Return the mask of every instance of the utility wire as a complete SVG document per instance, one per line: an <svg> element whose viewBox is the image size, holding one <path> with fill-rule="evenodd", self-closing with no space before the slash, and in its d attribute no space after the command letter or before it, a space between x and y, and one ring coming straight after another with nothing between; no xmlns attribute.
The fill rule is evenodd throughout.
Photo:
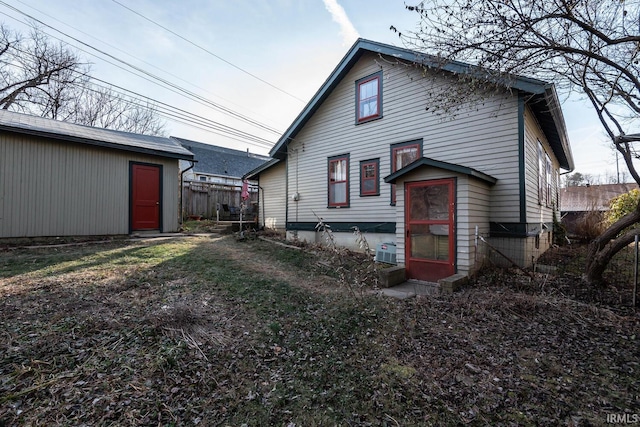
<svg viewBox="0 0 640 427"><path fill-rule="evenodd" d="M0 4L23 15L32 20L65 36L88 48L96 51L103 55L129 67L158 81L181 92L199 100L203 102L207 105L215 107L217 109L223 109L228 113L235 116L241 120L268 131L280 135L280 131L249 118L217 104L195 93L181 87L169 81L121 59L70 35L14 7L0 0ZM78 47L79 50L90 54L90 53ZM121 67L122 70L127 70Z"/></svg>
<svg viewBox="0 0 640 427"><path fill-rule="evenodd" d="M135 14L170 33L214 57L220 60L242 72L279 91L305 104L306 101L276 86L261 78L238 66L225 59L205 48L197 44L177 33L157 22L134 10L128 7L116 0L111 0L115 3Z"/></svg>
<svg viewBox="0 0 640 427"><path fill-rule="evenodd" d="M211 123L214 129L251 140L265 147L269 148L273 146L273 142L265 139L220 123L210 120L186 111L178 109L185 114L190 114ZM111 58L151 77L156 79L156 76L117 58L92 46L66 34L43 22L15 8L8 5L4 2L0 1L1 4L28 17L29 18L74 40ZM167 81L165 79L157 78L160 81L177 90L169 89L171 91L184 96L186 94L193 98L191 99L204 105L211 103L204 98ZM155 103L162 104L170 108L176 108L160 101L154 99L126 89L108 82L90 76L91 79L100 81L106 84L147 99ZM158 83L143 76L137 75L137 76L157 85ZM130 72L123 67L106 60L106 62L112 65ZM86 53L90 53L81 48L75 47ZM50 35L52 37L62 41L62 40ZM175 115L169 115L175 119ZM274 133L279 131L272 130ZM219 134L218 132L213 132Z"/></svg>
<svg viewBox="0 0 640 427"><path fill-rule="evenodd" d="M20 0L16 1L63 25L112 48L120 52L172 77L202 91L210 94L224 101L241 108L245 108L225 98L191 82L186 80L180 76L174 74L151 63L135 56L127 52L112 44L100 39L69 24L60 20L53 16ZM227 109L237 115L244 116L243 114L226 107L220 104L220 109ZM281 134L283 132L273 128L277 134ZM253 114L259 115L261 114L251 110ZM246 117L250 119L249 115L244 117ZM267 124L263 126L269 127Z"/></svg>
<svg viewBox="0 0 640 427"><path fill-rule="evenodd" d="M72 71L79 75L83 75L90 79L104 84L104 85L93 83L95 87L106 89L125 97L123 101L141 108L151 109L161 116L169 120L222 136L245 143L263 148L271 148L274 144L273 142L251 134L217 122L138 93L89 75L86 75L77 71ZM0 61L0 62L13 67L28 71L26 67L7 61ZM12 45L13 50L23 55L35 56L30 52L18 49ZM83 85L81 89L96 93L100 92L93 87ZM153 107L149 107L149 102L153 103ZM120 91L114 89L114 87L119 89ZM142 104L147 101L147 105Z"/></svg>

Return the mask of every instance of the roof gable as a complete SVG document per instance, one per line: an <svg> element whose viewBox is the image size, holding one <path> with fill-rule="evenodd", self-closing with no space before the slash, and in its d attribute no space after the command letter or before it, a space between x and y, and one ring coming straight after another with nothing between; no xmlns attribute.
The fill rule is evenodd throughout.
<svg viewBox="0 0 640 427"><path fill-rule="evenodd" d="M333 90L365 52L371 52L389 56L409 62L422 64L428 67L440 68L453 73L481 73L478 69L469 64L456 61L450 61L443 64L440 59L420 52L363 39L358 39L289 127L283 134L269 153L272 158L284 158L286 154L286 146L295 137L330 94ZM517 90L531 95L530 103L535 114L540 117L540 123L562 167L568 170L572 170L574 166L559 101L553 85L536 79L518 76L511 76L507 78L501 78L497 83L511 89ZM484 74L488 79L495 80L495 78Z"/></svg>
<svg viewBox="0 0 640 427"><path fill-rule="evenodd" d="M493 185L497 182L496 178L475 169L451 163L440 161L430 158L422 157L390 175L384 178L384 182L394 184L397 179L411 172L424 167L430 167L466 175L478 179L487 183Z"/></svg>
<svg viewBox="0 0 640 427"><path fill-rule="evenodd" d="M57 140L72 142L133 152L187 160L193 159L193 154L169 138L118 131L113 130L87 126L19 113L4 110L0 110L0 130L4 131L41 137Z"/></svg>
<svg viewBox="0 0 640 427"><path fill-rule="evenodd" d="M240 178L249 172L267 162L269 158L264 156L260 156L243 151L226 148L180 138L176 137L170 137L194 154L194 158L197 162L192 170L196 173L200 173Z"/></svg>

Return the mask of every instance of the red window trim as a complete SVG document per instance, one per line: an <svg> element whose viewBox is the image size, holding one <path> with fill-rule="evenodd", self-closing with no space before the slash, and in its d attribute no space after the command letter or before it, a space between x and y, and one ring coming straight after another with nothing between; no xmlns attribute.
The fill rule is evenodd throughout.
<svg viewBox="0 0 640 427"><path fill-rule="evenodd" d="M397 172L396 163L396 151L411 148L416 148L418 160L422 156L421 149L421 144L417 142L416 143L402 144L392 147L391 160L391 173ZM396 205L396 188L395 184L392 184L391 189L391 205Z"/></svg>
<svg viewBox="0 0 640 427"><path fill-rule="evenodd" d="M360 166L360 196L376 196L380 194L379 185L379 159L375 159L373 160L361 161ZM373 164L375 173L374 177L366 178L365 175L365 167ZM374 186L373 190L367 191L364 190L364 183L366 180L370 180L374 182Z"/></svg>
<svg viewBox="0 0 640 427"><path fill-rule="evenodd" d="M382 75L382 71L378 71L378 72L362 78L356 81L355 88L356 93L355 100L355 123L359 124L375 120L382 118L383 112ZM372 97L363 100L371 99L376 99L376 111L372 114L366 116L360 117L360 109L363 99L359 99L361 86L372 82L376 82L376 94Z"/></svg>
<svg viewBox="0 0 640 427"><path fill-rule="evenodd" d="M343 155L331 157L328 159L327 180L328 186L327 201L328 207L349 207L350 200L349 193L349 155ZM346 179L342 181L331 181L331 164L339 162L341 161L345 161L345 171ZM345 182L346 192L345 203L338 203L332 202L332 195L333 185L339 183Z"/></svg>

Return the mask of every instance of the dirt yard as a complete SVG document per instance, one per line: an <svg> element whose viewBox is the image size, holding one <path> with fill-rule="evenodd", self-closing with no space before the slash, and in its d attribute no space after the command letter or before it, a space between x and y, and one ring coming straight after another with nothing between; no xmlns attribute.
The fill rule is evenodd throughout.
<svg viewBox="0 0 640 427"><path fill-rule="evenodd" d="M113 242L34 249L7 249L0 251L0 426L28 425L165 426L292 426L525 425L605 426L612 415L640 416L640 317L635 309L571 293L572 281L539 274L534 281L514 271L489 273L474 284L453 295L400 300L381 297L369 289L355 296L339 282L335 267L323 252L291 249L258 240L239 242L231 237L192 237L161 241Z"/></svg>

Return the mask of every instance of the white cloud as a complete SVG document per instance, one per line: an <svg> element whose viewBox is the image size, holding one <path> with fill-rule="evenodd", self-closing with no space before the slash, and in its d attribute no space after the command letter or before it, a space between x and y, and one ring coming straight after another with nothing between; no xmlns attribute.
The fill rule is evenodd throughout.
<svg viewBox="0 0 640 427"><path fill-rule="evenodd" d="M343 7L338 4L337 0L323 0L325 6L331 15L333 20L340 25L340 33L343 39L343 43L345 46L349 46L354 43L359 36L359 34L349 19Z"/></svg>

